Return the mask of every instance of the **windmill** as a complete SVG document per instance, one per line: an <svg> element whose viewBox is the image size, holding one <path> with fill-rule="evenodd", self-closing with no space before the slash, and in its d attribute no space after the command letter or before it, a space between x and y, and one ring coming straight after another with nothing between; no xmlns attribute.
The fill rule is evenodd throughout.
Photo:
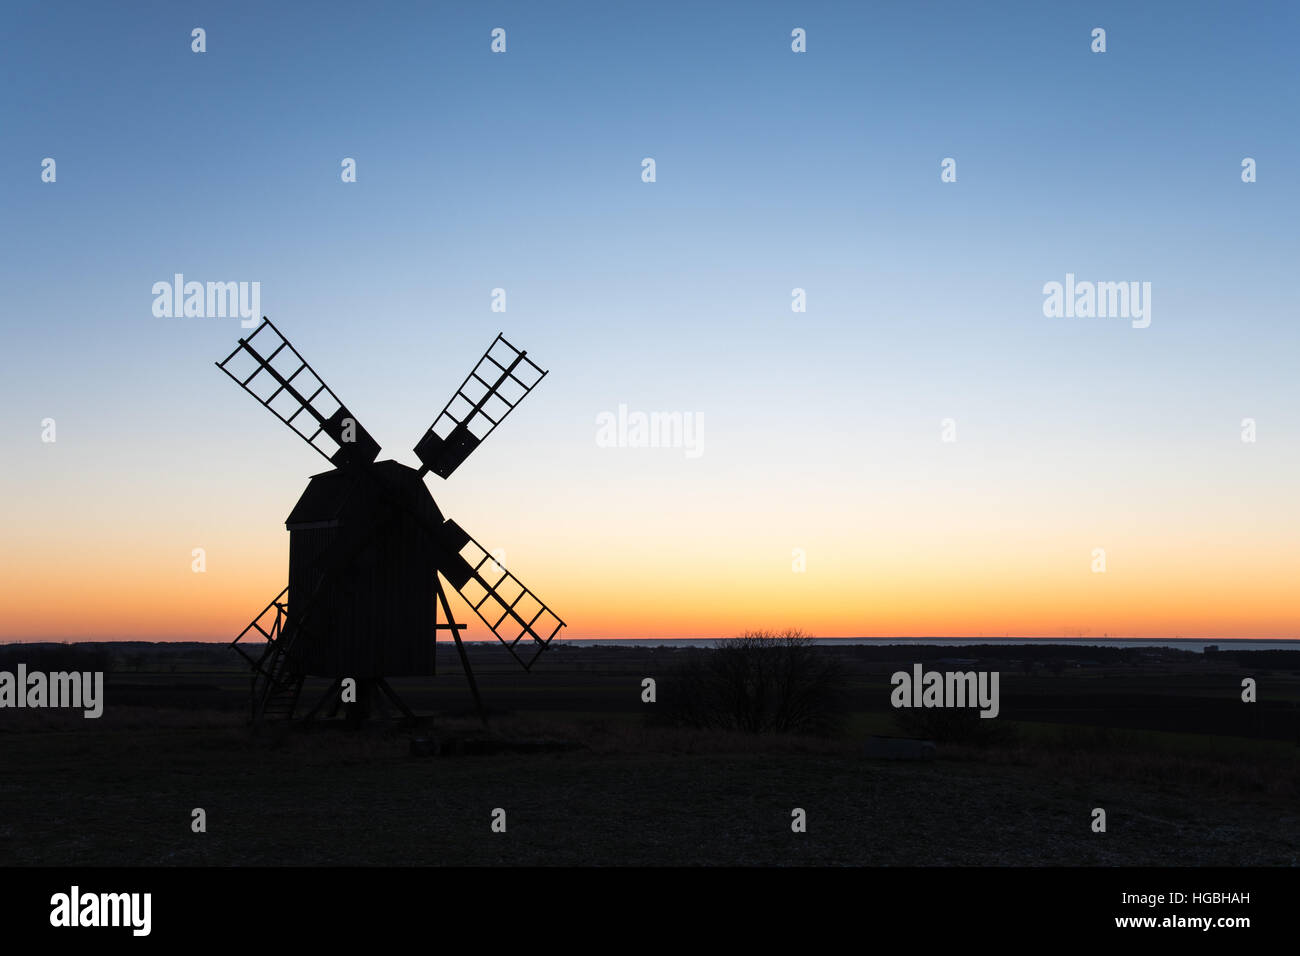
<svg viewBox="0 0 1300 956"><path fill-rule="evenodd" d="M445 631L452 635L481 719L487 719L470 663L443 582L459 593L509 653L528 671L565 623L461 527L443 515L422 479L431 471L447 479L547 373L499 334L415 446L419 470L391 460L376 461L381 448L271 321L265 318L218 366L335 467L314 476L286 520L290 536L288 584L231 644L252 665L251 707L254 723L270 717L294 718L306 677L330 677L333 683L305 717L310 720L331 700L334 714L344 702L345 681L354 681L355 699L347 701L349 718L360 721L386 699L409 718L414 716L385 678L436 674L435 636Z"/></svg>

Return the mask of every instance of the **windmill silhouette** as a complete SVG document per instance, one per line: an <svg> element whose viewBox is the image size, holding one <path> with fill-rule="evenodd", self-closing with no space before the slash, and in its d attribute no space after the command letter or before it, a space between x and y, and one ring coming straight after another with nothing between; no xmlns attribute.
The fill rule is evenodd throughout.
<svg viewBox="0 0 1300 956"><path fill-rule="evenodd" d="M447 479L547 373L499 334L413 449L423 466L417 470L392 460L376 461L381 448L270 320L265 318L218 366L335 467L313 477L285 522L290 534L289 583L231 644L252 666L250 697L253 721L294 716L307 676L332 677L332 685L305 716L309 721L332 700L331 716L346 703L349 720L360 722L387 699L408 717L415 717L386 681L386 677L436 674L435 640L439 631L451 632L481 719L487 717L460 633L467 626L454 621L443 580L458 592L526 671L566 624L462 528L442 514L422 478L429 470ZM344 701L345 680L355 681L355 700ZM258 640L265 642L251 650L245 640Z"/></svg>

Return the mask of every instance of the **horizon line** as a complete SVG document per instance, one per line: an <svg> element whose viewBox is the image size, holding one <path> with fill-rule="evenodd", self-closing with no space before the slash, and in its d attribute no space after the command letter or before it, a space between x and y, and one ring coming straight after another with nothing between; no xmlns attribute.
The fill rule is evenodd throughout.
<svg viewBox="0 0 1300 956"><path fill-rule="evenodd" d="M1155 643L1182 642L1265 642L1300 643L1300 638L1274 637L1143 637L1074 635L1070 636L1032 635L971 636L949 635L893 635L887 636L803 634L799 636L820 640L841 641L964 641L973 642L1007 640L1078 642L1099 641L1122 641ZM232 645L231 640L192 638L153 639L120 637L96 638L52 638L14 638L0 640L0 646L24 644L81 644L114 643L175 644L187 643ZM669 643L683 641L717 641L732 640L744 635L725 636L621 638L617 637L584 637L580 638L554 637L550 643L633 641L649 643ZM464 639L465 644L496 644L500 642L491 638ZM453 644L450 638L436 640L436 643Z"/></svg>

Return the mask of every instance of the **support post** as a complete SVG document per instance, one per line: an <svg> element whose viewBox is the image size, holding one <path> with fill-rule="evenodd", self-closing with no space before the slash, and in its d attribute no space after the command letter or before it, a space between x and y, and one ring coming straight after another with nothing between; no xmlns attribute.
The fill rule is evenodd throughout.
<svg viewBox="0 0 1300 956"><path fill-rule="evenodd" d="M416 720L416 716L395 692L384 678L377 678L377 686L389 700L407 719L412 721Z"/></svg>
<svg viewBox="0 0 1300 956"><path fill-rule="evenodd" d="M312 708L303 718L305 722L311 721L328 700L329 700L341 689L342 678L335 678L330 686L323 695Z"/></svg>
<svg viewBox="0 0 1300 956"><path fill-rule="evenodd" d="M451 631L480 719L485 728L488 726L487 716L467 654L459 633L466 625L456 623L452 615L441 580L435 571L435 591L437 600L446 619L446 624L437 623L437 610L435 606L435 638L437 630L447 629Z"/></svg>

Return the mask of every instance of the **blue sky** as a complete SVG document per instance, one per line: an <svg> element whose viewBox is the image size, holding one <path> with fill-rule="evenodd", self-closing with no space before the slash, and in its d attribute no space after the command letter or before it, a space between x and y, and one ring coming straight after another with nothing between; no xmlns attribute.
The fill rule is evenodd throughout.
<svg viewBox="0 0 1300 956"><path fill-rule="evenodd" d="M1238 486L1236 434L1243 415L1265 423L1251 480L1268 489L1268 523L1280 535L1298 529L1280 489L1297 479L1296 301L1297 7L1287 4L738 4L54 4L6 6L0 105L5 350L0 431L12 456L1 478L10 501L81 499L86 513L175 524L202 538L206 520L246 521L256 549L318 463L212 367L242 333L234 319L155 319L151 284L172 278L260 281L262 305L392 455L412 463L410 448L497 330L529 350L553 375L444 493L504 539L544 531L494 508L503 494L560 525L574 509L675 508L654 496L667 480L687 499L747 502L796 537L811 494L844 500L978 485L993 460L1008 502L1091 470L1084 492L1101 523L1132 493L1158 506L1171 475L1225 475L1226 488L1184 490L1216 502ZM704 413L710 450L688 475L675 457L602 456L592 443L595 416L620 404ZM1041 286L1072 271L1082 279L1151 281L1153 324L1043 318ZM953 415L979 452L955 473L932 443L940 418ZM42 417L58 419L63 460L54 471L35 435ZM610 549L636 535L636 525L579 544ZM237 489L238 499L205 520L203 498ZM508 289L508 314L489 312L491 288ZM507 29L508 53L489 52L491 28ZM958 182L939 183L941 158L957 159ZM1240 182L1242 157L1258 160L1258 183ZM358 183L339 182L342 158L357 159ZM790 52L791 28L807 29L808 53ZM790 313L794 286L808 290L808 313ZM207 53L190 52L190 29L207 30ZM39 181L45 156L57 159L58 183ZM1095 26L1107 29L1107 53L1088 50ZM639 178L645 156L657 160L656 183ZM729 524L707 539L725 549ZM179 487L200 489L166 509ZM521 472L548 477L521 489Z"/></svg>

